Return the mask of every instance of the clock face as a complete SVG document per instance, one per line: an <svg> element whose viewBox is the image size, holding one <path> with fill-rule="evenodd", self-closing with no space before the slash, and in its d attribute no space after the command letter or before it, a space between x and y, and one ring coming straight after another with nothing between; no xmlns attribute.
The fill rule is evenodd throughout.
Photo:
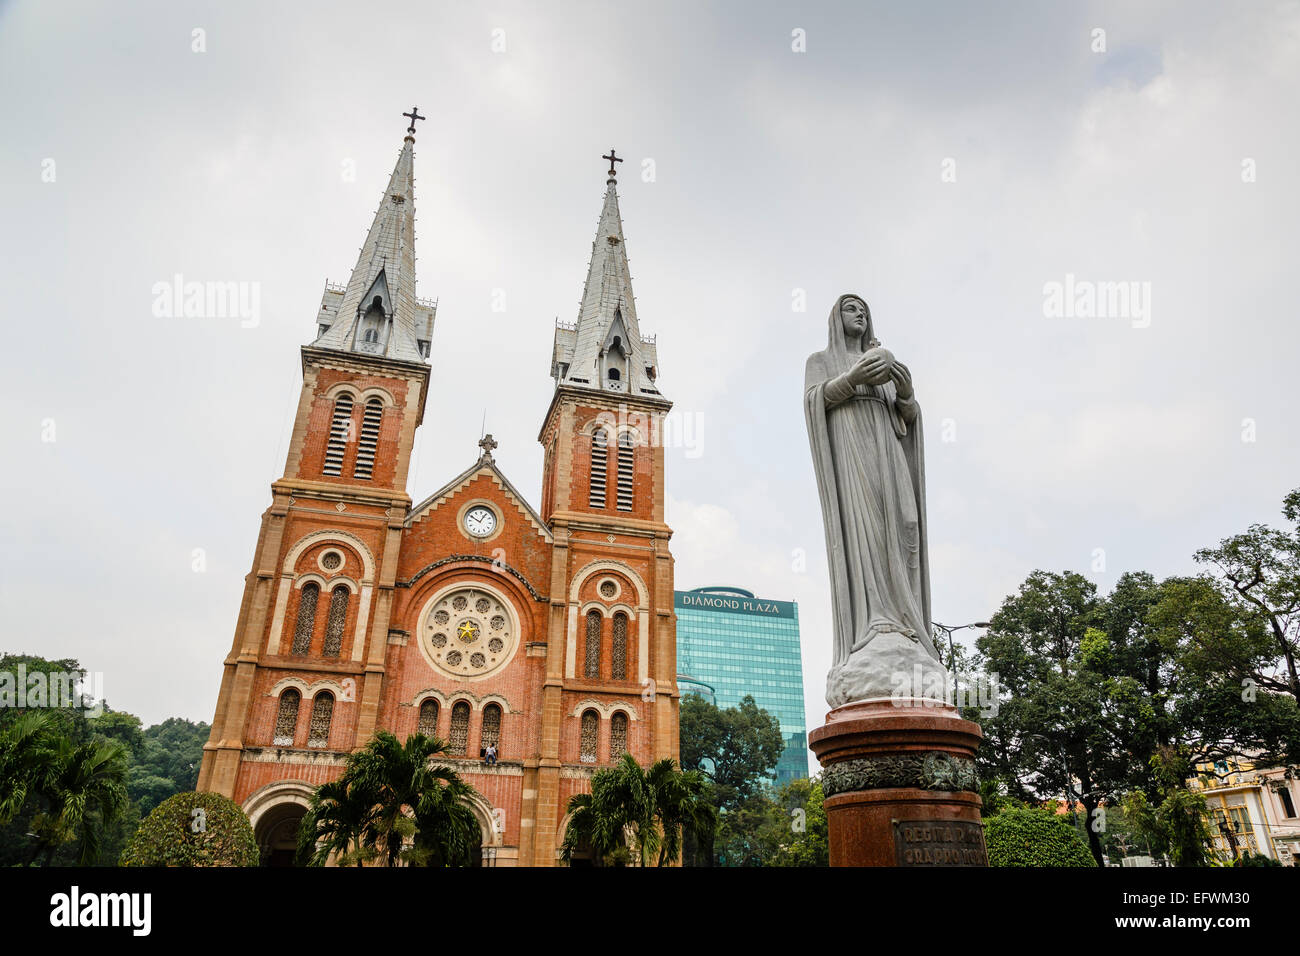
<svg viewBox="0 0 1300 956"><path fill-rule="evenodd" d="M476 537L486 537L493 533L496 527L496 515L489 507L477 506L468 511L465 517L465 526L468 533Z"/></svg>

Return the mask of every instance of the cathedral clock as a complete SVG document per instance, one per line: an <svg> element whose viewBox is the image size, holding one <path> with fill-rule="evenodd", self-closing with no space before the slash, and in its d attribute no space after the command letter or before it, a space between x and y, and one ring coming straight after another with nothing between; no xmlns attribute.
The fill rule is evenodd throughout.
<svg viewBox="0 0 1300 956"><path fill-rule="evenodd" d="M473 537L485 538L491 535L496 528L497 520L495 512L486 506L475 506L466 513L464 519L465 530Z"/></svg>

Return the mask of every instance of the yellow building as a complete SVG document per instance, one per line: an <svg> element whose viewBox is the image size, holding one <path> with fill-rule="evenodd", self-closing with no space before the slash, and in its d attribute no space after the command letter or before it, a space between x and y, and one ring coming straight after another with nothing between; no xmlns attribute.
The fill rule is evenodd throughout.
<svg viewBox="0 0 1300 956"><path fill-rule="evenodd" d="M1300 866L1300 767L1257 767L1251 759L1243 756L1196 764L1197 775L1188 780L1188 788L1205 796L1210 820L1214 850L1221 860L1228 862L1248 852L1262 854L1289 866Z"/></svg>

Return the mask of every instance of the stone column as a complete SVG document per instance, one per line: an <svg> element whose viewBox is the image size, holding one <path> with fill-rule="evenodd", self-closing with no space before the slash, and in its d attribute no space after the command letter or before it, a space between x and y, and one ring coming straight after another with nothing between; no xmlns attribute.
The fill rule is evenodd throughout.
<svg viewBox="0 0 1300 956"><path fill-rule="evenodd" d="M982 736L977 724L960 718L954 708L934 701L906 699L848 703L829 712L825 725L810 732L809 745L825 769L822 776L828 822L830 866L987 866L974 757Z"/></svg>

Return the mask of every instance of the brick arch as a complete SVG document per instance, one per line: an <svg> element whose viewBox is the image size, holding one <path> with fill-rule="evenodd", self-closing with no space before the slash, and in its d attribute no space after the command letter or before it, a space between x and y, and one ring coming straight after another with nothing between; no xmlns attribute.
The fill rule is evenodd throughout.
<svg viewBox="0 0 1300 956"><path fill-rule="evenodd" d="M276 654L281 642L289 598L297 576L295 571L299 558L309 549L320 544L333 543L344 545L357 553L361 560L363 568L357 614L351 637L351 659L359 662L362 658L376 568L374 557L368 546L356 535L340 529L328 529L307 534L298 540L288 551L283 562L272 621L267 638L266 654Z"/></svg>
<svg viewBox="0 0 1300 956"><path fill-rule="evenodd" d="M651 612L648 588L641 576L629 566L619 561L599 559L587 564L574 575L570 584L568 597L566 651L564 666L566 678L573 679L577 677L578 635L589 602L580 602L579 595L583 586L592 576L602 573L615 573L627 580L636 592L635 610L629 609L629 618L636 623L636 681L644 681L648 675L650 622ZM620 596L621 607L628 609L627 596L626 592ZM602 611L608 616L612 616L613 610L602 606Z"/></svg>

